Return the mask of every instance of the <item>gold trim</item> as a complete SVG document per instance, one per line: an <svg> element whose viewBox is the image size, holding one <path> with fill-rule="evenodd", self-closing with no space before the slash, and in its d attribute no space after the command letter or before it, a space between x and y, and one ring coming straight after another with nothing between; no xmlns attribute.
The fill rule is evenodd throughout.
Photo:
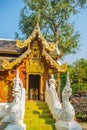
<svg viewBox="0 0 87 130"><path fill-rule="evenodd" d="M2 65L2 67L7 70L10 69L11 69L16 65L21 63L23 59L27 57L27 55L31 52L28 50L20 56L15 60L11 62L7 61L9 60L3 59L2 62L3 60Z"/></svg>
<svg viewBox="0 0 87 130"><path fill-rule="evenodd" d="M28 42L26 41L24 42L20 40L17 40L16 42L16 46L20 48L23 48L27 46L28 44Z"/></svg>
<svg viewBox="0 0 87 130"><path fill-rule="evenodd" d="M20 48L24 48L25 47L29 45L27 44L30 44L32 40L33 39L37 36L35 35L38 34L38 39L40 39L41 40L43 45L45 45L45 48L49 50L50 51L55 51L56 46L58 45L58 41L56 42L47 42L45 38L43 36L40 30L39 24L36 24L36 26L34 30L30 36L23 42L24 41L18 40L16 42L16 46Z"/></svg>
<svg viewBox="0 0 87 130"><path fill-rule="evenodd" d="M50 62L51 66L54 66L58 71L59 72L66 72L67 70L67 64L65 64L59 65L56 61L52 59L50 55L44 50L43 51L42 55L45 56L46 60Z"/></svg>

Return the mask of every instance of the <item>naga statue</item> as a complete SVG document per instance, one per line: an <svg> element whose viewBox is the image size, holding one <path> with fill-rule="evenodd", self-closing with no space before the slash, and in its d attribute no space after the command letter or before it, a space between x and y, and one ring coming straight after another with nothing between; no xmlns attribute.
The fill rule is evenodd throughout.
<svg viewBox="0 0 87 130"><path fill-rule="evenodd" d="M54 119L58 120L60 116L62 110L60 101L57 94L55 86L56 83L55 80L53 76L53 75L52 73L50 80L49 78L49 82L50 83L46 82L46 86L45 97L45 101L47 104L50 110L51 114L52 114Z"/></svg>
<svg viewBox="0 0 87 130"><path fill-rule="evenodd" d="M10 109L7 116L3 118L5 119L2 120L2 122L9 122L9 125L4 129L7 130L12 130L16 129L21 130L26 130L26 126L27 125L23 124L24 115L25 111L25 89L23 87L22 80L20 79L18 70L17 69L16 76L14 79L13 84L14 82L13 91L13 96L14 98L12 103L10 107Z"/></svg>
<svg viewBox="0 0 87 130"><path fill-rule="evenodd" d="M67 73L67 80L65 88L63 89L62 96L62 111L61 118L62 120L71 121L69 120L74 120L75 116L75 111L72 105L69 100L69 98L70 98L72 94L72 90L70 86L70 81Z"/></svg>
<svg viewBox="0 0 87 130"><path fill-rule="evenodd" d="M55 87L55 79L54 79L52 74L51 77L49 80L49 86L46 82L47 88L46 86L45 99L53 116L56 120L55 127L56 125L56 130L82 130L81 126L74 120L75 116L75 111L72 105L69 100L69 99L72 94L72 90L70 86L70 82L68 74L67 75L67 80L64 90L63 88L62 97L62 103L60 103Z"/></svg>

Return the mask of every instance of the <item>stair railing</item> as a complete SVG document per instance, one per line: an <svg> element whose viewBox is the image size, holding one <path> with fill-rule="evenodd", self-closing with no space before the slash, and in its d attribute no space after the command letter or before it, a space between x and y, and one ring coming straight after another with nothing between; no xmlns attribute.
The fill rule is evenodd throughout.
<svg viewBox="0 0 87 130"><path fill-rule="evenodd" d="M61 104L56 91L55 86L55 80L53 76L53 75L52 73L50 80L49 78L49 82L50 83L46 82L46 86L45 97L45 101L47 104L52 115L54 119L58 120L60 116L61 112L62 109Z"/></svg>

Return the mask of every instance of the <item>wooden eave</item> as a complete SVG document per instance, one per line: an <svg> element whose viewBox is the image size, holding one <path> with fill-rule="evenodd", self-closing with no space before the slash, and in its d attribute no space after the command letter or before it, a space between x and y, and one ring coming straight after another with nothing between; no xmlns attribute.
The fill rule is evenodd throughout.
<svg viewBox="0 0 87 130"><path fill-rule="evenodd" d="M57 61L55 60L44 50L42 53L43 56L45 57L46 61L49 61L50 65L55 68L56 68L58 72L66 72L67 70L67 64L65 64L59 65Z"/></svg>
<svg viewBox="0 0 87 130"><path fill-rule="evenodd" d="M12 69L13 67L21 63L23 59L27 57L28 54L29 56L30 50L29 49L20 56L16 59L11 62L7 61L9 60L3 59L2 61L2 65L3 69L8 70ZM58 70L58 72L65 72L67 69L67 65L66 64L60 65L48 54L45 50L43 50L42 55L43 56L45 57L46 61L49 61L50 65Z"/></svg>
<svg viewBox="0 0 87 130"><path fill-rule="evenodd" d="M2 64L2 67L6 70L10 70L15 66L21 63L23 59L27 57L27 56L30 52L29 48L26 52L25 52L20 56L11 62L7 61L9 60L3 59L2 62L3 60Z"/></svg>
<svg viewBox="0 0 87 130"><path fill-rule="evenodd" d="M16 59L11 62L7 61L9 60L3 59L2 61L2 65L3 69L8 70L10 70L15 66L21 63L23 59L27 57L28 54L29 56L30 50L29 49L20 56ZM67 69L67 65L66 64L60 65L48 54L45 50L43 50L42 55L43 56L45 57L46 61L49 61L50 65L58 70L58 72L65 72Z"/></svg>
<svg viewBox="0 0 87 130"><path fill-rule="evenodd" d="M1 51L0 49L0 54L16 54L20 55L21 53L22 52L18 52L13 50L14 51L10 50L3 50Z"/></svg>

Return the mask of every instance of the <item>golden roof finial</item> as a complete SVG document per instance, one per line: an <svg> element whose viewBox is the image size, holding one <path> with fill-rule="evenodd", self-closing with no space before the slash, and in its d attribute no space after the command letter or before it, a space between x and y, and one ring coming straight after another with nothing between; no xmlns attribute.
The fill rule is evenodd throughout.
<svg viewBox="0 0 87 130"><path fill-rule="evenodd" d="M38 14L36 27L38 27L40 23L40 12L41 12L39 8Z"/></svg>

